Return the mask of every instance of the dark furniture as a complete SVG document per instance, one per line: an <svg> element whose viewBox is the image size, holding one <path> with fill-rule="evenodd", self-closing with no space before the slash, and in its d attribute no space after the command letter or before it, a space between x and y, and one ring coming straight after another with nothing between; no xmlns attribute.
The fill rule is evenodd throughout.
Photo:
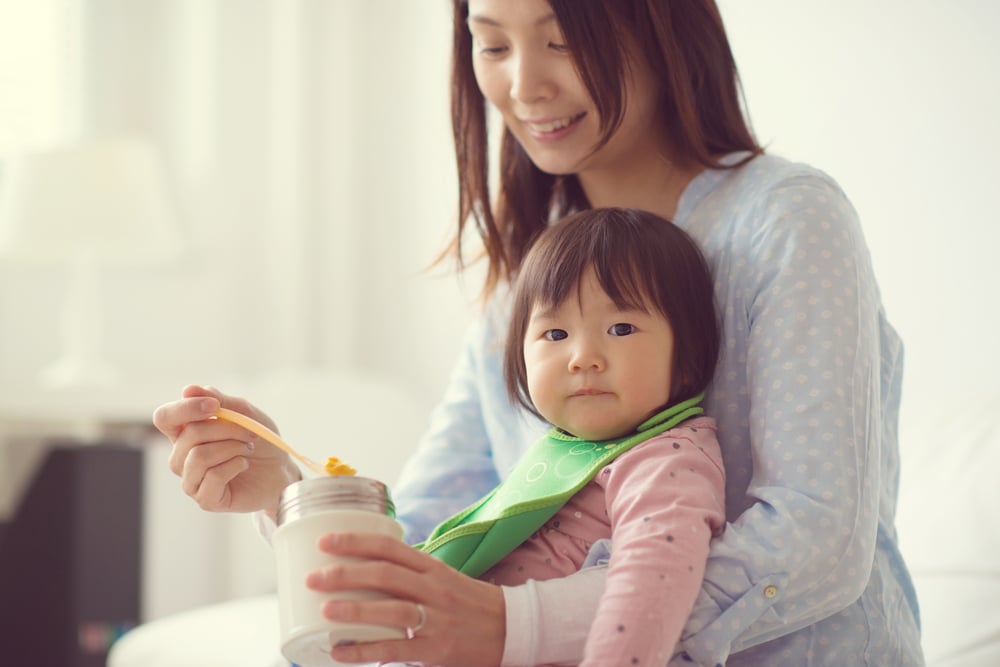
<svg viewBox="0 0 1000 667"><path fill-rule="evenodd" d="M142 451L122 444L83 444L66 442L53 444L11 520L0 532L0 661L7 665L39 665L49 667L104 667L110 643L139 622L140 608Z"/></svg>

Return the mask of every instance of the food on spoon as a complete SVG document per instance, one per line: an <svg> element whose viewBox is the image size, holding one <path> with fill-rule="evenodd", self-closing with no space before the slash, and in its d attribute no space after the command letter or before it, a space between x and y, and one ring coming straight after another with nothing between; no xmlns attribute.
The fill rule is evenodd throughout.
<svg viewBox="0 0 1000 667"><path fill-rule="evenodd" d="M324 466L327 474L336 476L341 475L356 475L356 470L346 463L341 461L338 457L328 457Z"/></svg>

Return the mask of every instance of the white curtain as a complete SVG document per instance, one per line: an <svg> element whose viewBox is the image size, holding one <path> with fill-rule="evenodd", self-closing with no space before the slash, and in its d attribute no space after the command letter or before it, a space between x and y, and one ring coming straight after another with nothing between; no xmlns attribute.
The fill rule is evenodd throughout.
<svg viewBox="0 0 1000 667"><path fill-rule="evenodd" d="M291 366L353 366L391 373L435 394L440 389L469 308L456 280L421 273L444 244L455 219L455 184L448 112L449 3L379 0L83 0L81 127L88 134L140 133L152 137L163 149L193 251L182 265L108 277L109 301L125 308L108 308L108 348L136 373L178 375L186 371L192 381L211 373Z"/></svg>
<svg viewBox="0 0 1000 667"><path fill-rule="evenodd" d="M448 108L449 3L437 0L80 0L82 32L80 127L85 134L139 133L150 137L162 148L192 250L179 265L106 273L106 352L134 376L161 387L165 401L185 382L222 382L221 378L288 367L316 366L376 372L403 381L430 404L441 391L472 306L456 279L422 272L448 239L457 212ZM258 592L269 557L243 516L228 520L201 512L181 494L164 467L165 443L150 445L147 501L154 515L148 514L146 616L153 617L192 605ZM179 531L187 536L183 550L171 536Z"/></svg>

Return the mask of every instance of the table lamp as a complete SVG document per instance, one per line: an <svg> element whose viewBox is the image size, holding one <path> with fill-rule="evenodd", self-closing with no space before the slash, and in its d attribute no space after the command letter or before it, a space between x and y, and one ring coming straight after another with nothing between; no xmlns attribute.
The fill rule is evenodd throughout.
<svg viewBox="0 0 1000 667"><path fill-rule="evenodd" d="M71 272L61 320L62 355L42 371L41 383L48 387L69 387L110 384L118 375L101 354L99 267L117 263L140 263L166 259L179 253L181 237L170 202L159 156L151 143L134 137L84 142L16 156L4 161L0 170L0 255L15 259L67 263Z"/></svg>

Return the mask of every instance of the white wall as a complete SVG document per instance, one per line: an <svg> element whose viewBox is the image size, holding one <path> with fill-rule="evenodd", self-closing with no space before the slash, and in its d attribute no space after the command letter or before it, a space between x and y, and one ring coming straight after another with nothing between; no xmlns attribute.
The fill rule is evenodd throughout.
<svg viewBox="0 0 1000 667"><path fill-rule="evenodd" d="M754 125L760 137L775 152L815 164L839 180L860 213L889 315L905 342L904 419L932 410L939 395L999 386L1000 358L996 344L996 289L1000 284L1000 267L993 257L1000 242L1000 221L993 197L1000 173L995 160L1000 151L1000 72L1000 5L980 0L900 0L820 2L816 0L722 0L721 6L741 72Z"/></svg>

